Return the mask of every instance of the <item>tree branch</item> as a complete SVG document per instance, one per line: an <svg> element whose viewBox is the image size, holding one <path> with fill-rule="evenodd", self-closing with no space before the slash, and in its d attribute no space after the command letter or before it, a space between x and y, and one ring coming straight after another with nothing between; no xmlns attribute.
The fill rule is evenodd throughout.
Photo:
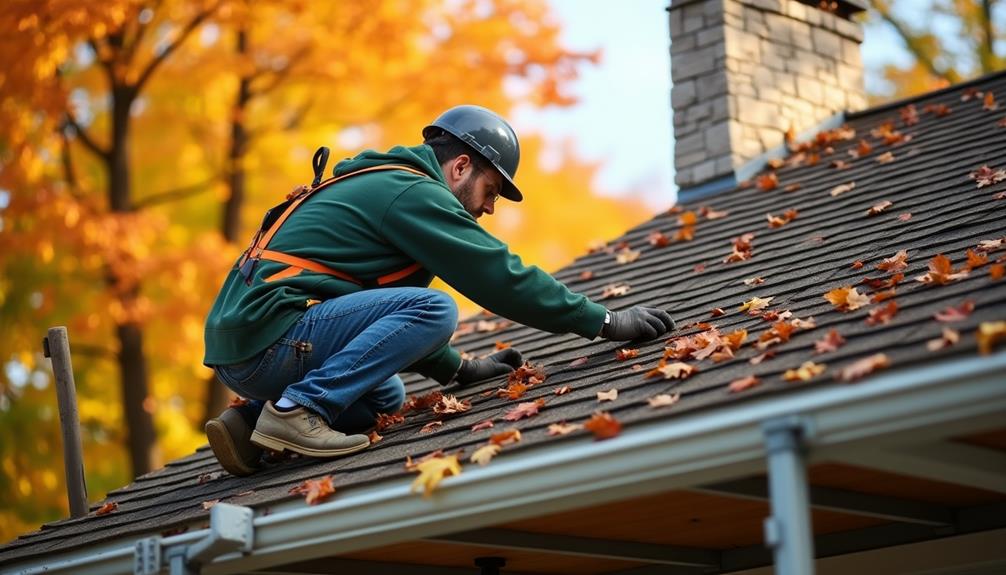
<svg viewBox="0 0 1006 575"><path fill-rule="evenodd" d="M891 25L905 43L907 48L922 66L932 75L945 80L952 84L958 83L962 80L955 70L951 69L942 70L937 67L933 57L926 48L919 35L910 30L908 25L898 19L893 13L885 0L874 0L872 3L874 8L884 21Z"/></svg>
<svg viewBox="0 0 1006 575"><path fill-rule="evenodd" d="M253 97L262 96L266 95L276 89L289 75L295 66L309 53L311 49L309 45L304 45L290 57L288 65L272 74L270 81L266 85L252 91ZM252 80L265 77L263 71L252 76Z"/></svg>
<svg viewBox="0 0 1006 575"><path fill-rule="evenodd" d="M992 0L982 0L981 7L981 24L982 34L979 40L979 57L983 73L989 73L995 71L996 67L996 60L994 50L994 41L992 25Z"/></svg>
<svg viewBox="0 0 1006 575"><path fill-rule="evenodd" d="M91 138L83 127L81 127L74 117L72 112L68 108L65 112L66 117L65 120L66 125L72 127L77 138L84 144L86 148L99 157L108 160L111 151L103 149Z"/></svg>
<svg viewBox="0 0 1006 575"><path fill-rule="evenodd" d="M134 87L137 93L139 92L155 71L187 38L204 21L219 8L222 2L218 0L211 8L204 10L199 13L187 24L183 28L177 37L159 54L154 59L150 61L146 67L141 73Z"/></svg>
<svg viewBox="0 0 1006 575"><path fill-rule="evenodd" d="M202 182L157 193L138 200L133 203L136 209L148 208L155 205L163 204L181 200L194 196L209 190L211 185L220 180L221 175L213 175Z"/></svg>

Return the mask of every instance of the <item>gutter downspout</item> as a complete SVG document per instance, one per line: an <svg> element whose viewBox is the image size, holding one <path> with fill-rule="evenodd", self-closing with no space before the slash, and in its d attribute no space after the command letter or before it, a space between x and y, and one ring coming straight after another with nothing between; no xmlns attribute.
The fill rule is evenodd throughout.
<svg viewBox="0 0 1006 575"><path fill-rule="evenodd" d="M163 540L160 536L146 538L137 542L134 551L134 560L133 571L134 575L157 575L162 572L163 563L168 563L170 575L199 575L202 565L222 555L235 552L248 553L252 551L254 539L253 510L247 507L217 502L210 510L210 528L204 537L192 543L182 543L169 546L162 551Z"/></svg>
<svg viewBox="0 0 1006 575"><path fill-rule="evenodd" d="M812 435L812 422L807 417L789 416L766 422L763 426L767 454L770 495L772 515L764 521L764 538L766 546L773 551L775 568L777 575L814 575L814 565L813 532L811 523L804 440Z"/></svg>

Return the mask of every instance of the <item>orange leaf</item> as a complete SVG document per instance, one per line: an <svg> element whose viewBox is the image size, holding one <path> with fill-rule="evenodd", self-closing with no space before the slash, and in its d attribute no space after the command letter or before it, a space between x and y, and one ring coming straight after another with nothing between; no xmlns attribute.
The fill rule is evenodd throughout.
<svg viewBox="0 0 1006 575"><path fill-rule="evenodd" d="M993 92L990 90L985 93L983 104L983 110L988 111L993 111L997 110L999 106L995 99Z"/></svg>
<svg viewBox="0 0 1006 575"><path fill-rule="evenodd" d="M824 372L826 364L819 364L809 361L803 363L799 368L786 370L783 375L784 381L808 381Z"/></svg>
<svg viewBox="0 0 1006 575"><path fill-rule="evenodd" d="M864 267L864 263L859 260L855 260L851 266L852 269L860 269Z"/></svg>
<svg viewBox="0 0 1006 575"><path fill-rule="evenodd" d="M965 267L961 272L954 273L951 260L942 254L938 254L932 258L928 264L929 272L921 276L915 277L916 281L933 285L943 285L955 280L968 276L968 271Z"/></svg>
<svg viewBox="0 0 1006 575"><path fill-rule="evenodd" d="M839 310L844 312L855 310L870 303L869 298L865 295L858 292L854 287L848 286L844 286L831 290L823 296Z"/></svg>
<svg viewBox="0 0 1006 575"><path fill-rule="evenodd" d="M596 440L601 440L611 438L617 436L621 431L622 426L615 418L608 413L604 412L595 412L591 418L583 424L583 427L594 434Z"/></svg>
<svg viewBox="0 0 1006 575"><path fill-rule="evenodd" d="M665 247L671 244L671 238L663 233L659 231L653 231L648 235L647 239L650 244L655 247Z"/></svg>
<svg viewBox="0 0 1006 575"><path fill-rule="evenodd" d="M371 445L375 444L379 442L383 439L383 436L379 435L376 430L369 431L368 437L370 441Z"/></svg>
<svg viewBox="0 0 1006 575"><path fill-rule="evenodd" d="M723 315L726 313L720 308L713 308L710 312L711 316L714 317L718 317Z"/></svg>
<svg viewBox="0 0 1006 575"><path fill-rule="evenodd" d="M874 205L866 211L868 216L873 216L878 214L882 212L892 205L894 204L889 201L885 200Z"/></svg>
<svg viewBox="0 0 1006 575"><path fill-rule="evenodd" d="M431 421L422 427L419 431L421 433L430 433L437 429L443 425L443 421Z"/></svg>
<svg viewBox="0 0 1006 575"><path fill-rule="evenodd" d="M563 395L569 393L571 390L570 386L566 385L555 389L553 393L555 394L553 395Z"/></svg>
<svg viewBox="0 0 1006 575"><path fill-rule="evenodd" d="M662 376L666 379L684 379L688 377L695 371L695 367L682 362L676 362L660 366L647 373L647 377L655 377Z"/></svg>
<svg viewBox="0 0 1006 575"><path fill-rule="evenodd" d="M505 445L514 444L520 442L522 438L521 433L518 429L509 429L504 431L491 435L489 439L490 443L502 446Z"/></svg>
<svg viewBox="0 0 1006 575"><path fill-rule="evenodd" d="M621 282L621 283L605 286L600 296L600 299L606 299L614 297L620 297L628 293L631 289L628 283Z"/></svg>
<svg viewBox="0 0 1006 575"><path fill-rule="evenodd" d="M579 278L579 279L584 281L592 279L594 276L594 272L590 270L585 270L580 273Z"/></svg>
<svg viewBox="0 0 1006 575"><path fill-rule="evenodd" d="M506 349L511 347L511 343L509 342L498 341L496 342L495 343L495 350L499 351L500 350Z"/></svg>
<svg viewBox="0 0 1006 575"><path fill-rule="evenodd" d="M756 296L746 302L740 307L739 311L747 311L751 315L755 315L769 305L774 298L774 296L766 298L761 298Z"/></svg>
<svg viewBox="0 0 1006 575"><path fill-rule="evenodd" d="M774 172L772 172L759 176L756 180L757 188L762 191L769 191L775 189L778 185L778 178Z"/></svg>
<svg viewBox="0 0 1006 575"><path fill-rule="evenodd" d="M314 505L323 501L336 491L335 490L330 474L316 480L309 479L294 487L289 490L289 494L296 494L305 495L305 500L307 504Z"/></svg>
<svg viewBox="0 0 1006 575"><path fill-rule="evenodd" d="M528 386L518 382L508 384L507 388L501 388L496 390L496 395L499 397L514 400L518 399L523 396L528 388Z"/></svg>
<svg viewBox="0 0 1006 575"><path fill-rule="evenodd" d="M630 349L626 348L617 350L615 356L618 361L625 361L625 360L637 357L639 354L639 349Z"/></svg>
<svg viewBox="0 0 1006 575"><path fill-rule="evenodd" d="M462 413L471 409L471 404L469 400L459 400L453 395L443 395L438 402L433 405L432 409L435 414L442 415L448 415Z"/></svg>
<svg viewBox="0 0 1006 575"><path fill-rule="evenodd" d="M892 300L889 300L886 306L877 307L870 311L865 323L870 325L885 324L889 323L898 310L898 306L896 302Z"/></svg>
<svg viewBox="0 0 1006 575"><path fill-rule="evenodd" d="M758 377L752 375L734 380L729 384L728 390L732 393L737 393L760 385L761 381Z"/></svg>
<svg viewBox="0 0 1006 575"><path fill-rule="evenodd" d="M850 182L833 187L829 192L832 197L836 197L842 194L849 192L855 188L855 182Z"/></svg>
<svg viewBox="0 0 1006 575"><path fill-rule="evenodd" d="M965 267L969 270L975 269L983 266L988 263L988 255L984 252L976 252L968 248L967 253L967 260Z"/></svg>
<svg viewBox="0 0 1006 575"><path fill-rule="evenodd" d="M98 508L95 513L96 516L100 516L115 512L117 511L119 506L117 502L107 502Z"/></svg>
<svg viewBox="0 0 1006 575"><path fill-rule="evenodd" d="M877 162L884 164L893 162L895 160L895 156L892 152L888 151L878 156L876 159Z"/></svg>
<svg viewBox="0 0 1006 575"><path fill-rule="evenodd" d="M764 353L760 354L749 359L749 363L753 365L757 365L765 361L773 358L776 354L776 351L770 350Z"/></svg>
<svg viewBox="0 0 1006 575"><path fill-rule="evenodd" d="M247 404L249 401L248 399L237 396L232 396L229 402L228 407L239 407Z"/></svg>
<svg viewBox="0 0 1006 575"><path fill-rule="evenodd" d="M859 379L877 370L888 367L890 363L886 354L880 353L856 361L841 369L836 375L836 380L848 382Z"/></svg>
<svg viewBox="0 0 1006 575"><path fill-rule="evenodd" d="M569 367L578 367L588 363L589 359L586 357L581 357L574 360L569 363Z"/></svg>
<svg viewBox="0 0 1006 575"><path fill-rule="evenodd" d="M989 273L991 280L998 280L1003 278L1006 273L1006 265L999 263L989 266Z"/></svg>
<svg viewBox="0 0 1006 575"><path fill-rule="evenodd" d="M908 255L906 250L899 250L893 257L884 259L884 260L876 265L876 269L882 271L895 272L903 270L907 268L907 257Z"/></svg>

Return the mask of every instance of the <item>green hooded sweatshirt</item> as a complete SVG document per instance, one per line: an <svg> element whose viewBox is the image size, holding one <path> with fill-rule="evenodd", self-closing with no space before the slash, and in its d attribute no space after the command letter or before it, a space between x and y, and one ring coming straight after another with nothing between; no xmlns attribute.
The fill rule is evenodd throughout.
<svg viewBox="0 0 1006 575"><path fill-rule="evenodd" d="M606 308L572 291L536 266L526 266L499 240L483 229L450 191L431 147L423 145L415 147L396 147L385 153L368 150L335 166L335 176L373 166L402 163L428 174L428 178L397 169L353 176L311 196L289 218L270 242L268 249L308 259L363 280L372 280L418 263L424 268L385 287L428 286L435 275L475 302L501 316L538 329L556 333L575 333L590 339L600 334ZM262 259L256 266L252 284L247 286L236 267L230 271L205 323L205 365L230 365L251 359L283 336L304 314L311 300L326 300L365 289L354 283L326 274L308 271L266 283L263 279L288 267L282 263ZM460 354L445 342L438 350L408 369L447 384L461 363Z"/></svg>

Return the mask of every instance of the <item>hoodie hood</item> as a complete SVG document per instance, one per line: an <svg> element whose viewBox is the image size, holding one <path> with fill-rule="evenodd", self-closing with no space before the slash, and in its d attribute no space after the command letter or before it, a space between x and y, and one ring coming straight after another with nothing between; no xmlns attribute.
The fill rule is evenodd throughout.
<svg viewBox="0 0 1006 575"><path fill-rule="evenodd" d="M333 171L334 177L358 170L375 166L393 164L404 164L419 170L445 186L447 186L447 182L433 151L429 146L420 145L412 147L397 146L383 153L372 150L365 150L353 158L343 160L336 165Z"/></svg>

